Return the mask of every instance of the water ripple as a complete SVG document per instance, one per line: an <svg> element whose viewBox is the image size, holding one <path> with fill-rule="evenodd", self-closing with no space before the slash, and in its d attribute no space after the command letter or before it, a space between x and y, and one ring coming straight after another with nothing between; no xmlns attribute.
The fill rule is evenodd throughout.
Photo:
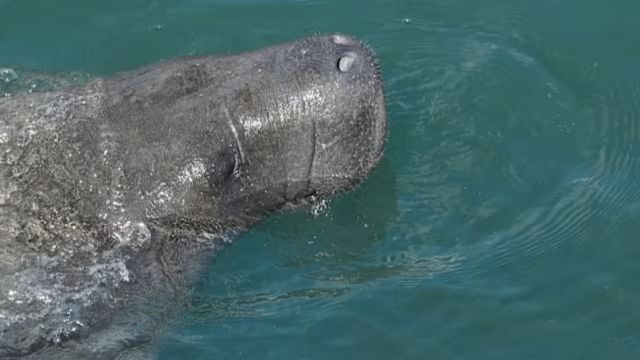
<svg viewBox="0 0 640 360"><path fill-rule="evenodd" d="M434 256L456 253L457 265L448 268L453 281L471 281L502 268L525 269L536 266L546 258L578 251L604 226L612 227L621 221L636 220L640 185L631 180L637 169L639 156L640 86L636 83L591 88L599 90L585 97L585 90L574 91L575 84L554 76L556 69L544 58L509 39L466 29L449 29L442 25L412 19L410 25L424 32L424 37L406 45L401 61L386 67L390 111L395 117L392 121L391 141L402 141L405 147L391 151L390 156L398 166L397 192L403 227L393 231L412 245L422 238L422 248L415 251L417 257L424 260ZM529 2L517 2L512 20L520 24L528 18L527 12L548 10L553 2L549 1L543 6ZM411 278L411 265L399 278ZM406 33L399 24L392 30ZM384 55L385 43L379 50ZM528 40L537 38L529 33Z"/></svg>

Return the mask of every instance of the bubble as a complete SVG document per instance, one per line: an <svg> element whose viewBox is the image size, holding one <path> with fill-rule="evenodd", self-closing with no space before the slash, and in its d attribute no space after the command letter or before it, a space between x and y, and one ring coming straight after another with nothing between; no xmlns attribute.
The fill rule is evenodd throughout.
<svg viewBox="0 0 640 360"><path fill-rule="evenodd" d="M310 211L311 213L314 217L318 217L326 213L328 208L329 203L327 199L319 199L315 197L311 197L311 207Z"/></svg>
<svg viewBox="0 0 640 360"><path fill-rule="evenodd" d="M16 80L18 77L17 73L12 69L10 68L0 68L0 82L8 83Z"/></svg>

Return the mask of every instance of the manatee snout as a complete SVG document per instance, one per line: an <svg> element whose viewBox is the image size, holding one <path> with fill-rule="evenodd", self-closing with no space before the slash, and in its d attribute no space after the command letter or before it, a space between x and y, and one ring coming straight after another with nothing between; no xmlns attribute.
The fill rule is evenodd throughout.
<svg viewBox="0 0 640 360"><path fill-rule="evenodd" d="M315 157L310 176L310 187L319 194L329 194L339 190L348 189L362 181L375 166L383 155L387 123L387 117L382 77L379 64L371 49L356 39L342 35L332 35L327 38L334 52L336 76L335 91L336 100L333 106L333 114L323 118L316 132L316 146Z"/></svg>
<svg viewBox="0 0 640 360"><path fill-rule="evenodd" d="M340 34L309 38L253 53L255 74L253 82L239 87L244 89L243 99L251 98L249 106L245 101L235 116L242 130L238 141L244 155L241 176L232 181L227 194L232 199L243 199L242 208L256 201L255 194L262 204L269 203L279 206L283 203L306 198L312 195L323 196L350 189L362 181L377 164L383 153L387 121L382 77L378 61L370 48L355 38Z"/></svg>

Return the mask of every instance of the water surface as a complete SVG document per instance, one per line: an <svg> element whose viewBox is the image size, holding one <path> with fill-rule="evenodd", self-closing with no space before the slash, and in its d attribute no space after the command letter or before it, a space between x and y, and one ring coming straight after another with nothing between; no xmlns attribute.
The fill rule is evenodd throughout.
<svg viewBox="0 0 640 360"><path fill-rule="evenodd" d="M71 82L87 74L108 75L174 56L244 51L316 33L339 31L362 37L378 52L386 83L390 128L386 157L377 172L359 190L336 198L320 216L306 210L279 215L259 225L219 255L196 285L192 305L161 345L158 359L551 359L637 359L640 355L640 179L640 1L551 0L355 0L305 1L300 0L74 1L0 0L0 67L13 69L18 77L5 73L1 93L53 86L42 73L67 73Z"/></svg>

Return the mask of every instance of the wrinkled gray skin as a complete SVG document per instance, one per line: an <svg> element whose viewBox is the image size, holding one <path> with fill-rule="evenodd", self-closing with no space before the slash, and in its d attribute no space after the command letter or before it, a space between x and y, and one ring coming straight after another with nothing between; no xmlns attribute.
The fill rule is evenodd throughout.
<svg viewBox="0 0 640 360"><path fill-rule="evenodd" d="M113 78L91 80L87 85L55 92L0 99L0 357L53 358L104 358L127 357L127 350L154 340L188 299L188 289L206 259L240 233L272 211L308 203L351 188L365 178L382 156L386 124L383 86L376 60L368 48L355 39L341 35L315 37L234 56L185 58L154 65Z"/></svg>

